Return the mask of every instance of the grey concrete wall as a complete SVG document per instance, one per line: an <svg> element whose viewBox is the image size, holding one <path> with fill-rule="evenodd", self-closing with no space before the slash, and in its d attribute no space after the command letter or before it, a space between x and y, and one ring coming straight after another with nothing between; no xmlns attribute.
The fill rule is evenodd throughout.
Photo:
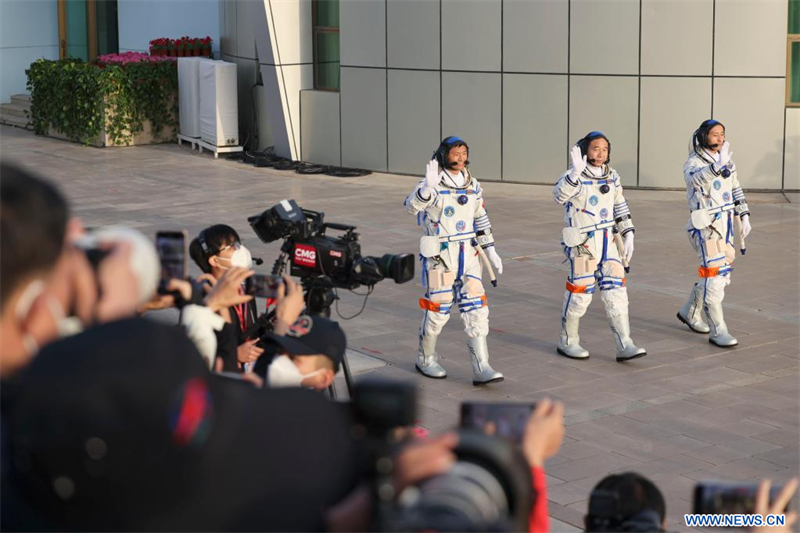
<svg viewBox="0 0 800 533"><path fill-rule="evenodd" d="M342 56L342 140L346 163L374 164L373 169L419 174L441 137L458 133L471 144L472 169L480 178L549 184L565 169L569 147L590 130L603 130L613 141L613 164L628 186L682 188L682 166L687 155L689 137L700 122L712 116L726 124L744 188L797 188L800 178L788 175L797 156L789 152L798 119L789 114L784 127L785 48L787 1L748 0L341 0Z"/></svg>

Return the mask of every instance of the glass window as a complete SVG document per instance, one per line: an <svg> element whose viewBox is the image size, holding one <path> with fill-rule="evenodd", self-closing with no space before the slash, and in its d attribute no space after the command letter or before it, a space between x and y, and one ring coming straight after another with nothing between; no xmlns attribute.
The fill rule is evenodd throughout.
<svg viewBox="0 0 800 533"><path fill-rule="evenodd" d="M312 12L313 16L314 64L314 89L338 91L340 87L339 7L339 0L314 0Z"/></svg>
<svg viewBox="0 0 800 533"><path fill-rule="evenodd" d="M800 0L789 0L788 9L787 62L786 87L786 105L789 107L800 107Z"/></svg>

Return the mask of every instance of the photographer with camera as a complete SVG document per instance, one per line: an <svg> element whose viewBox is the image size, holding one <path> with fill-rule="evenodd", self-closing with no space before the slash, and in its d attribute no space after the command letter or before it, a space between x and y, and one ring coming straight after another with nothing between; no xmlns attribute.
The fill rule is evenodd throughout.
<svg viewBox="0 0 800 533"><path fill-rule="evenodd" d="M213 284L229 270L234 267L250 269L253 262L250 251L243 245L237 232L230 226L217 224L204 229L191 243L189 247L190 256L205 275L199 278ZM254 299L247 302L238 304L221 312L226 322L221 331L217 333L217 357L223 361L223 370L227 372L242 372L246 365L255 363L263 353L263 349L257 346L258 339L248 339L247 334L248 328L257 321L257 311Z"/></svg>
<svg viewBox="0 0 800 533"><path fill-rule="evenodd" d="M543 468L546 460L556 454L563 440L563 404L544 398L532 411L518 442L488 434L483 430L462 426L458 431L433 438L413 438L410 426L416 415L416 386L406 382L366 377L356 384L352 401L352 409L355 425L352 433L360 443L368 475L361 487L328 514L328 529L334 531L526 531L534 533L546 533L549 529L546 478Z"/></svg>
<svg viewBox="0 0 800 533"><path fill-rule="evenodd" d="M0 322L0 375L4 379L12 377L46 344L59 337L72 334L92 324L107 322L135 314L137 306L146 302L155 291L158 274L158 260L150 242L138 231L120 227L102 228L87 235L79 221L70 218L69 206L61 193L50 183L19 168L3 163L0 167L0 233L2 318Z"/></svg>

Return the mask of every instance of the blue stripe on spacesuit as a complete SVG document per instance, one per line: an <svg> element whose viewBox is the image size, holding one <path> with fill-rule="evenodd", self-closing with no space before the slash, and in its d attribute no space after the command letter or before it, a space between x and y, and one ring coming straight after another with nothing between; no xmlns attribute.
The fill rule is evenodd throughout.
<svg viewBox="0 0 800 533"><path fill-rule="evenodd" d="M562 315L565 319L570 305L573 292L568 292L567 299ZM570 266L570 275L568 279L572 282L574 280L573 275L574 275L573 262L572 258L569 256Z"/></svg>
<svg viewBox="0 0 800 533"><path fill-rule="evenodd" d="M702 235L700 231L696 229L692 230L692 232L697 238L700 244L701 256L703 267L707 267L704 245L704 241ZM708 278L703 278L703 301L705 306L707 292L707 288Z"/></svg>
<svg viewBox="0 0 800 533"><path fill-rule="evenodd" d="M731 242L731 241L733 237L733 229L732 212L728 211L728 226L726 234L726 244Z"/></svg>
<svg viewBox="0 0 800 533"><path fill-rule="evenodd" d="M464 244L463 240L460 244L458 264L457 280L461 280L464 273Z"/></svg>

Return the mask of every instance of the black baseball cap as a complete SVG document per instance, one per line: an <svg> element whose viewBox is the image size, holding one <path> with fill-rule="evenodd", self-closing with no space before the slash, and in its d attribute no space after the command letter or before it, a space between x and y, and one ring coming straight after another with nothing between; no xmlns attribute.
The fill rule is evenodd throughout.
<svg viewBox="0 0 800 533"><path fill-rule="evenodd" d="M333 361L336 373L343 361L347 343L345 334L337 322L318 315L303 315L292 325L285 336L280 336L273 333L268 334L267 338L291 355L299 356L308 355L325 355Z"/></svg>

